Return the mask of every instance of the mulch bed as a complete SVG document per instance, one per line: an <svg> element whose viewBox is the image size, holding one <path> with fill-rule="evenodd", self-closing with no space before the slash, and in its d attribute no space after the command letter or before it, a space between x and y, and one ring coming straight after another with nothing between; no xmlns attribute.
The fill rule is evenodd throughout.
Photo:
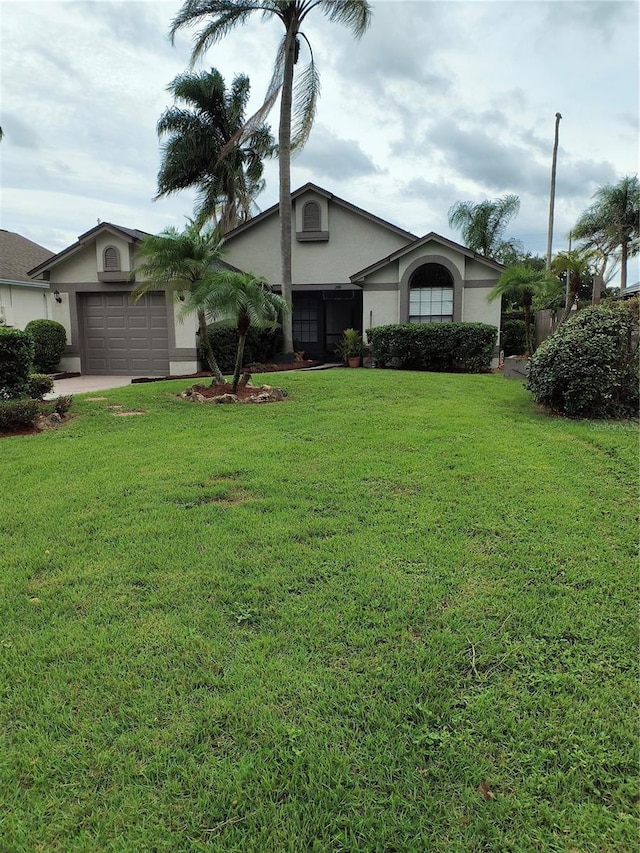
<svg viewBox="0 0 640 853"><path fill-rule="evenodd" d="M252 374L304 369L321 365L324 362L317 360L300 360L300 361L277 363L252 364L250 370ZM198 379L211 377L211 371L198 371L200 372L178 375L171 375L160 377L141 377L132 379L131 384L187 379Z"/></svg>

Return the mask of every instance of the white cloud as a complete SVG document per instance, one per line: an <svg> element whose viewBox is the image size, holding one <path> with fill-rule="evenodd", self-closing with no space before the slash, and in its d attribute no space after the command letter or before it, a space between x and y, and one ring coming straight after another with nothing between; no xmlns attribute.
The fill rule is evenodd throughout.
<svg viewBox="0 0 640 853"><path fill-rule="evenodd" d="M406 2L375 2L372 27L358 43L343 27L311 14L305 27L321 72L322 90L315 127L307 148L293 162L293 186L309 180L418 234L433 230L449 235L446 210L458 199L494 197L508 191L521 195L521 212L510 229L534 251L543 251L546 239L547 197L555 111L562 112L556 214L558 247L598 184L638 171L638 5L633 2L490 2ZM152 203L160 156L155 124L170 100L165 86L188 66L193 30L179 33L172 48L167 37L170 21L180 7L180 0L117 2L39 2L2 0L2 100L2 225L58 251L101 218L150 231L181 222L192 210L193 192ZM253 82L250 109L260 106L282 25L257 18L212 49L199 67L217 67L229 82L235 73L246 72ZM277 201L277 165L266 165L267 190L258 203L263 208Z"/></svg>

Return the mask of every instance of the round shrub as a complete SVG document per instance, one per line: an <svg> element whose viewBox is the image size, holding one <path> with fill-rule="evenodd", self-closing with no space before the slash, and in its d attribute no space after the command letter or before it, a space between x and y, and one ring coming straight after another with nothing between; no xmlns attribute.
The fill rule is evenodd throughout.
<svg viewBox="0 0 640 853"><path fill-rule="evenodd" d="M14 399L28 395L28 377L34 353L34 346L32 338L22 330L0 326L0 400Z"/></svg>
<svg viewBox="0 0 640 853"><path fill-rule="evenodd" d="M638 326L632 302L585 309L559 327L555 334L543 342L531 359L529 369L528 387L533 393L535 400L551 410L575 418L600 418L633 417L638 415L639 390Z"/></svg>
<svg viewBox="0 0 640 853"><path fill-rule="evenodd" d="M58 365L66 345L66 331L63 325L53 320L40 319L31 321L26 325L25 330L33 339L35 348L34 359L34 366L37 372L47 373L54 371Z"/></svg>
<svg viewBox="0 0 640 853"><path fill-rule="evenodd" d="M28 387L29 397L36 400L43 400L45 394L49 393L53 390L54 382L52 378L46 374L33 373L28 376Z"/></svg>

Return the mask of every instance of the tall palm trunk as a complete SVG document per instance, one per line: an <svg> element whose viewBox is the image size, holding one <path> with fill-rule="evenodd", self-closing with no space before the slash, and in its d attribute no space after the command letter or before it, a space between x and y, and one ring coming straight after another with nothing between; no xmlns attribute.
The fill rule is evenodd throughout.
<svg viewBox="0 0 640 853"><path fill-rule="evenodd" d="M551 269L552 242L553 236L555 196L557 161L557 155L559 139L559 123L562 117L558 111L555 116L555 127L554 142L552 160L549 212L546 263L547 272Z"/></svg>
<svg viewBox="0 0 640 853"><path fill-rule="evenodd" d="M622 240L621 253L621 268L620 291L621 295L624 295L627 284L627 272L628 250L628 246L626 238Z"/></svg>
<svg viewBox="0 0 640 853"><path fill-rule="evenodd" d="M199 328L199 333L200 343L205 355L206 360L212 373L212 385L220 384L224 384L224 378L217 363L209 338L208 333L205 311L202 310L197 312Z"/></svg>
<svg viewBox="0 0 640 853"><path fill-rule="evenodd" d="M288 29L286 38L279 129L279 209L282 276L282 295L290 310L283 320L284 353L293 353L292 309L292 217L290 165L291 157L291 123L293 82L297 28L293 23Z"/></svg>
<svg viewBox="0 0 640 853"><path fill-rule="evenodd" d="M531 356L534 351L533 329L532 296L530 293L525 292L523 295L523 302L525 329L526 353L527 356Z"/></svg>

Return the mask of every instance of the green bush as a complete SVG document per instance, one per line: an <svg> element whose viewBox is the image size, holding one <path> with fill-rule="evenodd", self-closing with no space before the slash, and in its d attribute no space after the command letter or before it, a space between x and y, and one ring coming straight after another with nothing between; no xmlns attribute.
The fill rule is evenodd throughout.
<svg viewBox="0 0 640 853"><path fill-rule="evenodd" d="M61 395L53 401L54 405L53 410L58 414L62 416L71 408L73 400L73 395Z"/></svg>
<svg viewBox="0 0 640 853"><path fill-rule="evenodd" d="M26 325L25 330L33 339L35 348L34 357L34 366L37 372L46 373L54 371L58 365L66 345L66 332L63 325L53 320L40 319L31 321Z"/></svg>
<svg viewBox="0 0 640 853"><path fill-rule="evenodd" d="M33 427L40 413L40 407L38 401L32 399L20 398L21 399L0 400L0 432L9 432L16 431Z"/></svg>
<svg viewBox="0 0 640 853"><path fill-rule="evenodd" d="M280 329L262 329L249 327L244 352L244 364L269 362L282 349L282 333ZM235 327L210 325L208 329L209 338L215 356L222 371L229 372L234 370L238 343L238 333ZM206 363L202 349L199 349L200 358Z"/></svg>
<svg viewBox="0 0 640 853"><path fill-rule="evenodd" d="M54 382L52 378L46 374L34 373L29 375L28 380L28 389L29 397L36 400L42 400L47 393L50 393L53 389Z"/></svg>
<svg viewBox="0 0 640 853"><path fill-rule="evenodd" d="M521 355L525 353L527 349L526 338L526 327L523 320L512 319L504 321L501 326L501 348L506 356L517 355Z"/></svg>
<svg viewBox="0 0 640 853"><path fill-rule="evenodd" d="M14 328L0 327L0 400L19 398L28 394L28 377L34 353L34 346L32 338L26 333Z"/></svg>
<svg viewBox="0 0 640 853"><path fill-rule="evenodd" d="M375 327L366 331L372 354L379 367L447 372L480 373L489 369L497 336L497 327L480 323L433 323L429 324L400 324Z"/></svg>
<svg viewBox="0 0 640 853"><path fill-rule="evenodd" d="M531 359L529 369L528 387L533 393L535 400L551 410L575 418L637 417L639 400L638 327L633 305L628 303L616 304L585 309L559 327L553 336L543 342Z"/></svg>

